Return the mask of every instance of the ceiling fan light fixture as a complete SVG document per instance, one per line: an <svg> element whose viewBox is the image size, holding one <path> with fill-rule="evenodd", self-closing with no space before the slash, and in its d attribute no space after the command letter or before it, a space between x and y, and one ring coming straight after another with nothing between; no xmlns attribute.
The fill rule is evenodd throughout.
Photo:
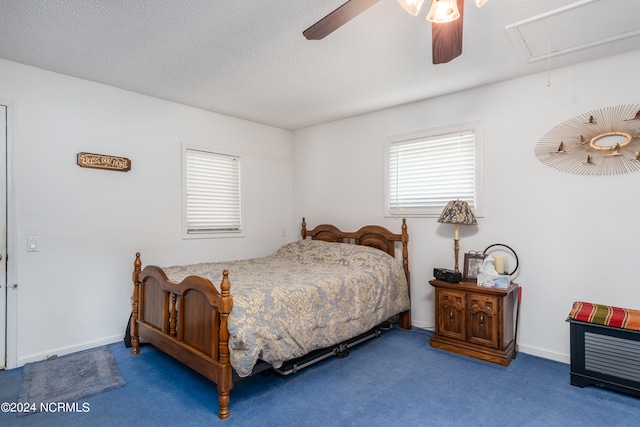
<svg viewBox="0 0 640 427"><path fill-rule="evenodd" d="M454 21L461 17L458 9L456 0L433 0L432 3L431 8L427 15L427 20L434 23L444 23Z"/></svg>
<svg viewBox="0 0 640 427"><path fill-rule="evenodd" d="M487 3L488 0L475 0L476 6L479 8L483 6L483 5Z"/></svg>
<svg viewBox="0 0 640 427"><path fill-rule="evenodd" d="M416 17L419 13L423 3L424 3L424 0L398 0L398 3L410 14Z"/></svg>

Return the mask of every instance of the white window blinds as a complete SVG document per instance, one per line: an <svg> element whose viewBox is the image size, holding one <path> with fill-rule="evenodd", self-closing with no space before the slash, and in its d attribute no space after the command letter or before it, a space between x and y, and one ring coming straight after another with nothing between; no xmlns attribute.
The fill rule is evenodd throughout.
<svg viewBox="0 0 640 427"><path fill-rule="evenodd" d="M387 215L438 215L447 202L458 199L468 202L472 208L477 207L477 169L476 156L477 150L474 130L464 130L436 136L420 137L389 143L388 155L387 198Z"/></svg>
<svg viewBox="0 0 640 427"><path fill-rule="evenodd" d="M186 200L186 228L187 234L219 233L237 233L242 231L241 180L241 166L240 157L194 149L187 148L185 162Z"/></svg>

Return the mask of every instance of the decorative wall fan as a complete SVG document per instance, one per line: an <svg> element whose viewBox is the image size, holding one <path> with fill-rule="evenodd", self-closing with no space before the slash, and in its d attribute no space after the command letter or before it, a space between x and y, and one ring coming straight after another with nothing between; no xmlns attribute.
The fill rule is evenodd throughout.
<svg viewBox="0 0 640 427"><path fill-rule="evenodd" d="M432 52L433 64L447 63L462 54L462 39L464 7L464 0L432 0L430 9L426 19L432 22ZM309 40L319 40L325 37L378 2L380 0L350 0L305 30L302 34ZM419 13L424 0L397 0L400 5L409 13L416 17ZM474 0L478 8L483 5L489 0Z"/></svg>

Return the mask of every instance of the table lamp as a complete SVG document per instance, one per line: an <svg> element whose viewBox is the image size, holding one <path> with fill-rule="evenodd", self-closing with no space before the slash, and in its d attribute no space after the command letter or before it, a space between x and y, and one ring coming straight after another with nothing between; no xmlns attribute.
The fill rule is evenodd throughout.
<svg viewBox="0 0 640 427"><path fill-rule="evenodd" d="M459 272L458 256L459 258L459 239L458 228L459 224L468 225L477 225L476 219L470 207L466 201L455 200L448 203L442 212L437 222L440 223L455 224L454 242L455 262L455 271Z"/></svg>

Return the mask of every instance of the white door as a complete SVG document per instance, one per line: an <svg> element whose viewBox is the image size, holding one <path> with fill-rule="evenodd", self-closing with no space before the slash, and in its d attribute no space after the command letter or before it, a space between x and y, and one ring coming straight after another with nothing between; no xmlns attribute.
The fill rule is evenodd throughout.
<svg viewBox="0 0 640 427"><path fill-rule="evenodd" d="M0 258L0 355L0 370L6 367L6 324L7 279L6 260L7 244L6 189L6 158L7 136L7 107L0 104Z"/></svg>

